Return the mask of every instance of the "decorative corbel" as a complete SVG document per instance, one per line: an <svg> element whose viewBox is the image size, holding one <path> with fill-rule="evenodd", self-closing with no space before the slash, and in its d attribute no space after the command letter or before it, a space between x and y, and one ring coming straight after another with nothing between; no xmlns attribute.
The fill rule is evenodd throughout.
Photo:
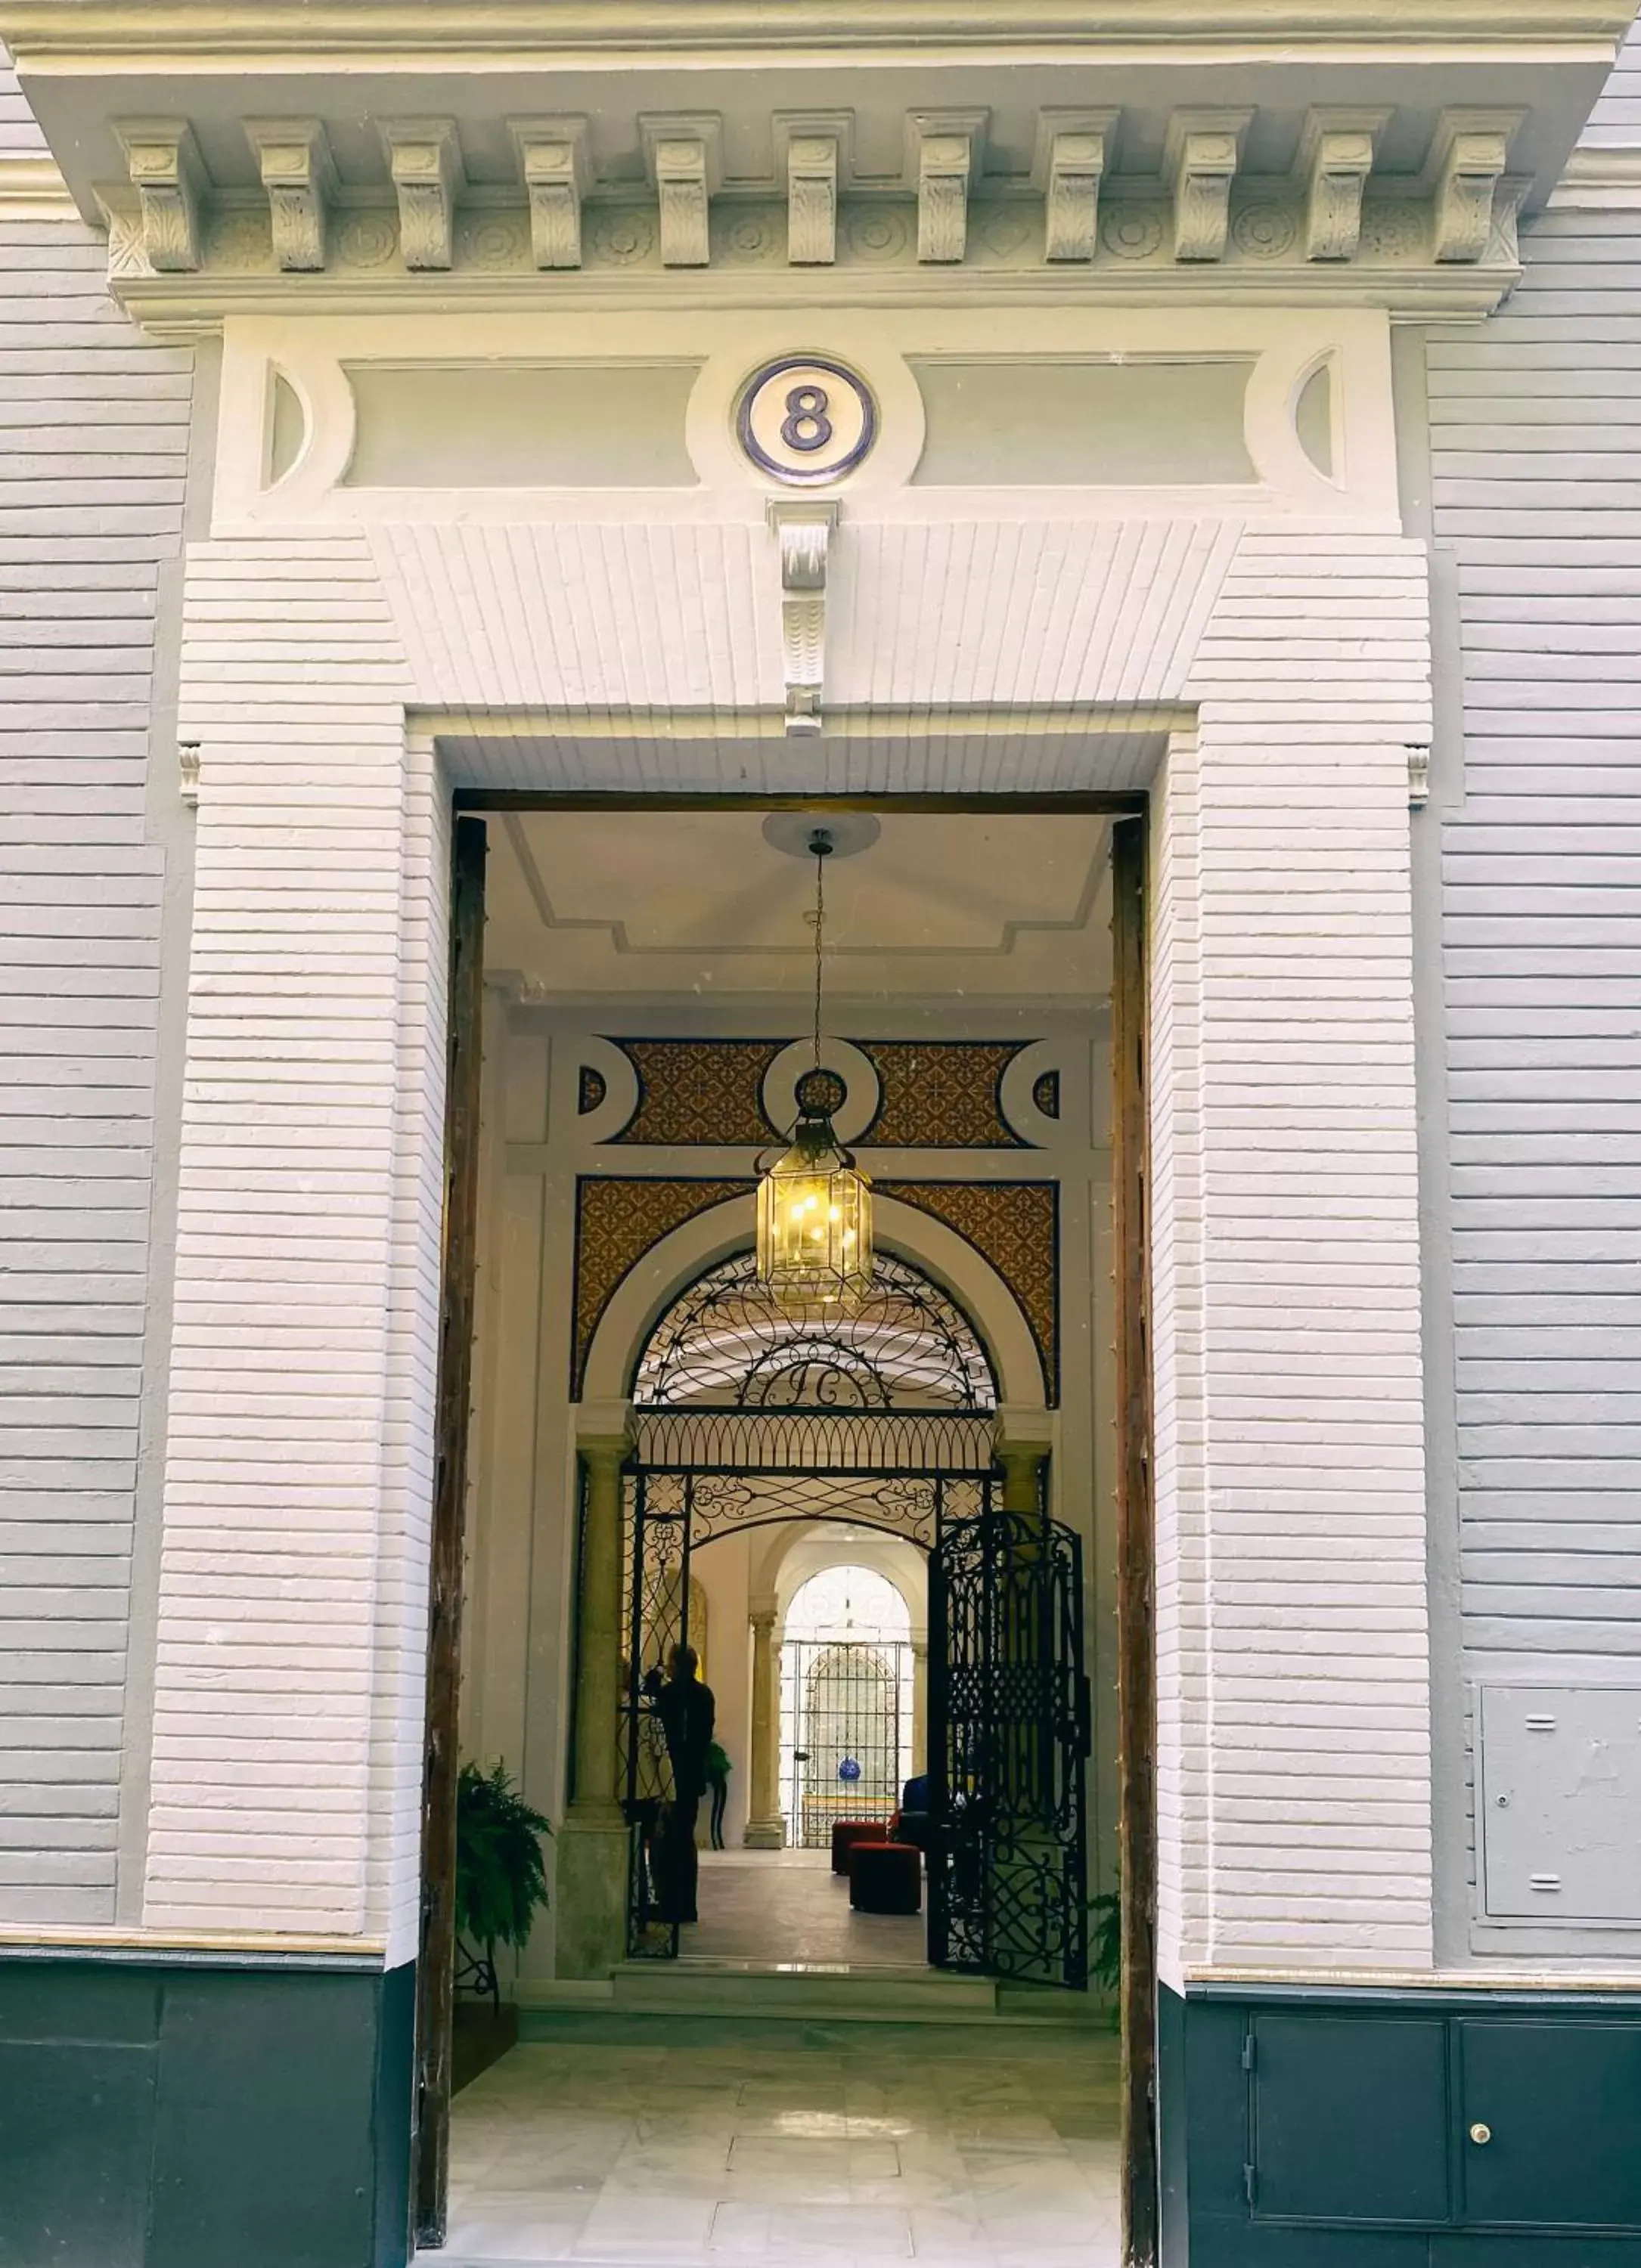
<svg viewBox="0 0 1641 2268"><path fill-rule="evenodd" d="M1416 810L1423 809L1429 802L1430 787L1430 749L1427 747L1409 746L1407 752L1409 808Z"/></svg>
<svg viewBox="0 0 1641 2268"><path fill-rule="evenodd" d="M117 122L115 129L125 154L129 179L138 200L144 254L150 267L157 272L192 272L200 266L199 201L203 173L190 129L186 122L139 120Z"/></svg>
<svg viewBox="0 0 1641 2268"><path fill-rule="evenodd" d="M792 265L830 265L835 261L838 197L850 173L853 113L780 113L773 120L777 180L784 170L787 200L787 259Z"/></svg>
<svg viewBox="0 0 1641 2268"><path fill-rule="evenodd" d="M291 272L314 272L325 269L327 212L336 179L324 126L316 120L248 120L245 130L258 159L262 180L269 196L273 249L280 269Z"/></svg>
<svg viewBox="0 0 1641 2268"><path fill-rule="evenodd" d="M519 153L529 207L533 262L538 269L575 269L582 265L581 210L589 170L585 116L565 116L509 121L509 129Z"/></svg>
<svg viewBox="0 0 1641 2268"><path fill-rule="evenodd" d="M456 126L451 120L417 119L385 122L381 129L399 207L401 253L406 267L414 270L447 270L453 264L455 202L463 177Z"/></svg>
<svg viewBox="0 0 1641 2268"><path fill-rule="evenodd" d="M820 711L823 681L826 580L830 537L839 523L838 503L771 498L766 504L767 524L778 541L780 564L783 666L786 696L786 733L794 737L816 736L823 730Z"/></svg>
<svg viewBox="0 0 1641 2268"><path fill-rule="evenodd" d="M1253 114L1251 110L1185 110L1172 114L1164 143L1164 174L1173 195L1175 228L1174 256L1179 261L1216 261L1223 257L1228 237L1230 192L1239 165L1243 142Z"/></svg>
<svg viewBox="0 0 1641 2268"><path fill-rule="evenodd" d="M199 743L181 743L178 749L180 799L185 807L196 809L199 802L201 773L201 748Z"/></svg>
<svg viewBox="0 0 1641 2268"><path fill-rule="evenodd" d="M914 112L907 119L906 175L918 197L918 260L924 264L961 263L965 255L968 196L979 145L990 113L982 109Z"/></svg>
<svg viewBox="0 0 1641 2268"><path fill-rule="evenodd" d="M1377 139L1390 118L1388 111L1349 111L1329 109L1312 110L1306 117L1294 171L1306 193L1306 258L1313 261L1349 261L1359 248L1364 193L1373 163Z"/></svg>
<svg viewBox="0 0 1641 2268"><path fill-rule="evenodd" d="M710 264L710 199L721 183L721 118L714 113L677 115L647 115L639 118L647 172L658 198L661 256L666 267L702 267Z"/></svg>
<svg viewBox="0 0 1641 2268"><path fill-rule="evenodd" d="M1522 114L1457 109L1445 112L1439 120L1425 174L1434 197L1434 257L1438 263L1475 263L1485 255L1492 232L1496 191L1507 166L1512 142Z"/></svg>
<svg viewBox="0 0 1641 2268"><path fill-rule="evenodd" d="M1107 144L1120 114L1113 110L1080 112L1050 108L1039 113L1031 180L1045 200L1045 259L1050 262L1087 262L1094 258L1098 246L1098 196L1107 156Z"/></svg>

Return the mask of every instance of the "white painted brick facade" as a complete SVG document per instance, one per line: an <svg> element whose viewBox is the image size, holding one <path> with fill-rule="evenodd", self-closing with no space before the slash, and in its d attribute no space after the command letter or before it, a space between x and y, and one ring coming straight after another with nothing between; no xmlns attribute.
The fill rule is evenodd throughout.
<svg viewBox="0 0 1641 2268"><path fill-rule="evenodd" d="M233 537L200 547L190 563L183 709L205 747L181 1285L178 1381L214 1347L240 1343L225 1397L220 1359L183 1406L172 1494L226 1644L203 1656L183 1587L164 1601L151 1918L200 1921L245 1911L280 1926L390 1932L405 1944L414 1883L421 1552L430 1478L402 1415L427 1410L432 1388L431 1240L437 1230L435 952L427 877L442 870L425 803L431 762L406 697L433 711L455 694L464 711L560 701L617 710L638 688L647 707L711 696L731 712L765 690L757 677L702 681L689 646L662 640L638 681L619 626L654 622L686 564L724 614L713 650L757 653L757 578L714 579L685 530L653 547L610 546L583 593L573 664L533 633L554 612L539 531L375 530L369 547L346 537ZM1187 600L1164 608L1163 637L1142 579L1091 639L1062 609L1063 643L1039 657L1060 698L1098 704L1132 697L1201 706L1200 758L1169 779L1159 842L1159 1076L1174 1156L1157 1198L1157 1309L1173 1335L1160 1389L1169 1955L1173 1962L1409 1964L1429 1959L1428 1722L1404 745L1428 734L1428 656L1422 555L1396 537L1238 531L1235 525L1149 545L1149 556L1202 563ZM925 531L928 586L950 594L914 618L932 657L984 600L956 563L993 557L964 527ZM322 1633L307 1611L271 1646L256 1604L276 1552L279 1575L320 1603L321 1570L342 1553L358 1564L347 1589L331 1585ZM636 779L598 734L554 760L589 785L667 784L691 754L651 743ZM277 1824L248 1835L234 1762L270 1744L262 1786L278 1791ZM898 694L904 659L850 661L868 706ZM323 1229L338 1138L351 1158L348 1235ZM277 1316L298 1332L294 1381L282 1356L259 1352ZM201 1734L197 1680L212 1670L221 1708ZM1123 556L1121 530L1078 530L1084 549ZM504 652L463 624L514 625ZM298 1430L292 1455L242 1447ZM243 1187L250 1233L225 1232ZM398 931L396 872L413 900ZM972 661L969 698L994 690Z"/></svg>
<svg viewBox="0 0 1641 2268"><path fill-rule="evenodd" d="M1460 1623L1466 1699L1483 1683L1641 1684L1641 1083L1636 1033L1641 960L1636 913L1641 833L1641 210L1563 210L1546 215L1527 236L1526 280L1486 334L1437 330L1427 345L1433 533L1453 558L1462 710L1430 819L1441 830L1445 1174L1451 1225ZM1635 40L1599 114L1609 142L1641 150L1641 45ZM1578 1950L1566 1926L1540 1933L1538 1950ZM1520 1925L1475 1940L1484 1953L1523 1934ZM1605 1951L1635 1958L1634 1932Z"/></svg>
<svg viewBox="0 0 1641 2268"><path fill-rule="evenodd" d="M146 1330L164 858L151 836L145 801L152 728L155 620L163 567L181 548L192 357L143 339L106 297L101 246L73 218L0 222L0 1923L106 1926L115 1918L128 1648L144 1364L154 1353ZM0 74L0 163L42 146L7 74Z"/></svg>
<svg viewBox="0 0 1641 2268"><path fill-rule="evenodd" d="M1155 1099L1184 1207L1173 1252L1158 1189L1158 1295L1173 1344L1160 1452L1179 1538L1169 1613L1181 1659L1164 1662L1181 1751L1168 1777L1179 1843L1169 1867L1182 1962L1420 1966L1430 1960L1430 1745L1407 751L1429 735L1428 603L1421 549L1397 538L1337 540L1252 533L1244 540L1187 682L1201 719L1178 797L1165 797L1159 860L1167 925L1158 939L1159 1041L1183 1074L1178 1094L1158 1074Z"/></svg>
<svg viewBox="0 0 1641 2268"><path fill-rule="evenodd" d="M419 1218L431 1196L426 1145L441 1086L417 1027L431 1009L426 960L439 936L426 880L436 842L427 758L408 762L402 711L407 676L361 544L347 537L298 544L206 545L189 562L184 732L204 742L194 916L145 1918L151 1923L386 1934L394 1860L403 1843L403 1742L419 1712L419 1683L404 1660L406 1530L425 1522L426 1408L416 1409L418 1373L432 1360L423 1287L438 1234Z"/></svg>

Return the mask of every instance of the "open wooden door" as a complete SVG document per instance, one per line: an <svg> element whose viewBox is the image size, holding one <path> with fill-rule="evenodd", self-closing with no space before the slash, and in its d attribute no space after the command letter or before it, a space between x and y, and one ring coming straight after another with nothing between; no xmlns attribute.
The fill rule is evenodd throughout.
<svg viewBox="0 0 1641 2268"><path fill-rule="evenodd" d="M444 1213L426 1696L422 1859L422 1930L417 1986L416 2075L413 2222L417 2244L440 2247L446 2235L454 2015L455 1913L461 1624L467 1455L474 1317L482 1040L486 830L483 819L457 818L454 834L450 932Z"/></svg>
<svg viewBox="0 0 1641 2268"><path fill-rule="evenodd" d="M1112 1133L1113 1228L1117 1289L1120 1844L1122 1936L1120 2001L1122 2060L1123 2257L1126 2268L1149 2268L1157 2259L1159 2228L1159 2178L1157 2119L1156 1784L1156 1677L1148 1190L1148 1024L1146 909L1147 826L1142 815L1113 824Z"/></svg>

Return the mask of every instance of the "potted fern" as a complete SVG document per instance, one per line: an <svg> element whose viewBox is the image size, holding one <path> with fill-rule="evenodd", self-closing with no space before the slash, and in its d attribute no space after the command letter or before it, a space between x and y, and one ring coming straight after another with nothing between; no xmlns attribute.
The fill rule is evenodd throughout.
<svg viewBox="0 0 1641 2268"><path fill-rule="evenodd" d="M1090 1900L1088 1910L1092 1918L1090 1972L1092 1983L1110 1999L1113 2021L1118 2018L1117 1998L1121 1982L1121 1903L1119 1894L1108 1891Z"/></svg>
<svg viewBox="0 0 1641 2268"><path fill-rule="evenodd" d="M457 1786L455 1911L458 1986L489 1997L499 2011L499 1989L496 1962L498 1945L521 1950L528 1940L536 1911L549 1904L541 1838L551 1832L548 1819L525 1801L499 1760L487 1772L471 1761L462 1767Z"/></svg>

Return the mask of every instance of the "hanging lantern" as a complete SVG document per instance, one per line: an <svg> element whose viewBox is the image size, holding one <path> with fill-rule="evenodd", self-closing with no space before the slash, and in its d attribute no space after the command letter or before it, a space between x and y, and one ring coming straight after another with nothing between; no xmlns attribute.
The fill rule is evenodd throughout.
<svg viewBox="0 0 1641 2268"><path fill-rule="evenodd" d="M759 1160L757 1255L758 1278L789 1311L843 1310L856 1303L870 1285L873 1264L870 1182L836 1137L832 1116L846 1097L844 1082L821 1066L824 960L824 864L833 845L824 830L817 830L809 846L817 860L815 1031L815 1067L799 1080L796 1090L799 1115L788 1150L772 1160Z"/></svg>
<svg viewBox="0 0 1641 2268"><path fill-rule="evenodd" d="M870 1182L837 1140L831 1119L843 1085L833 1074L822 1071L806 1073L798 1088L800 1114L789 1150L762 1169L758 1196L758 1273L783 1307L796 1309L847 1306L860 1300L873 1277Z"/></svg>

